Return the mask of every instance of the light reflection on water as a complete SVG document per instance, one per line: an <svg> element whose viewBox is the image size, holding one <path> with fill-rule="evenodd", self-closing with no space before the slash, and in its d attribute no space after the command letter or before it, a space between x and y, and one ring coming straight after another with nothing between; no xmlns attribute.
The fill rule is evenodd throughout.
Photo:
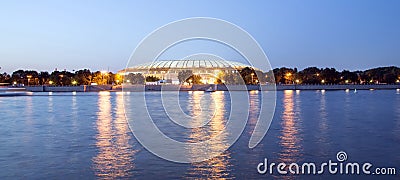
<svg viewBox="0 0 400 180"><path fill-rule="evenodd" d="M129 141L131 137L129 134L129 128L125 120L123 109L123 101L122 96L119 95L115 97L116 101L116 108L112 109L111 95L107 93L99 93L98 107L99 107L97 126L98 133L96 137L97 140L96 145L99 150L97 156L93 158L95 172L98 177L105 178L126 178L132 176L132 171L134 168L134 161L133 157L136 152L133 148ZM115 111L116 117L112 118L112 111Z"/></svg>
<svg viewBox="0 0 400 180"><path fill-rule="evenodd" d="M189 102L189 104L199 104L203 97L210 105L210 101L213 101L209 107L211 111L214 115L213 117L206 127L198 128L193 128L192 132L189 136L190 139L189 142L195 142L202 141L206 140L210 138L214 138L221 133L225 126L227 119L225 115L226 111L224 94L221 92L201 94L194 92L191 98L193 102ZM230 154L229 150L228 150L216 157L206 161L192 164L187 173L188 177L202 177L214 179L219 178L232 178L230 174ZM227 149L229 145L225 141L227 135L226 133L221 135L217 141L212 141L203 147L207 152L212 153L217 153L222 150ZM194 105L192 111L194 118L190 121L196 126L203 123L202 116L199 116L200 111ZM193 156L198 156L201 150L197 149L190 149L189 151Z"/></svg>
<svg viewBox="0 0 400 180"><path fill-rule="evenodd" d="M301 152L302 148L301 144L302 138L300 137L301 121L299 117L300 110L299 103L299 99L294 97L294 92L291 90L285 90L283 93L283 106L282 121L281 123L283 128L280 137L279 135L280 143L279 143L282 148L282 150L279 154L281 162L284 162L289 164L293 162L297 162L301 156Z"/></svg>
<svg viewBox="0 0 400 180"><path fill-rule="evenodd" d="M258 115L261 94L269 92L249 91L250 103L249 123L240 140L221 155L204 162L192 164L179 164L163 160L142 149L131 133L124 117L122 97L120 93L78 93L74 96L60 96L58 92L50 96L41 96L0 98L0 179L30 179L92 179L96 178L113 179L150 178L219 178L258 179L282 176L260 176L256 170L257 164L266 157L272 162L321 162L335 158L336 153L341 150L346 151L351 161L369 161L378 166L387 166L400 167L400 145L400 96L393 91L360 91L356 93L341 91L282 91L278 92L277 110L270 129L262 142L254 149L248 149L247 144ZM223 129L229 116L230 104L229 93L194 93L183 93L180 99L188 103L183 107L191 115L199 114L199 109L207 108L213 113L213 118L206 127L191 129L187 132L166 132L177 136L183 134L189 137L178 139L193 142L204 140L214 136ZM228 146L223 142L226 135L205 147L211 151L217 151ZM163 128L169 130L169 124L164 123L166 118L160 113L154 117ZM202 124L203 116L195 116L190 123ZM191 153L196 153L199 149L187 149ZM125 103L135 103L128 98ZM303 179L310 176L295 176ZM128 96L135 96L134 92Z"/></svg>

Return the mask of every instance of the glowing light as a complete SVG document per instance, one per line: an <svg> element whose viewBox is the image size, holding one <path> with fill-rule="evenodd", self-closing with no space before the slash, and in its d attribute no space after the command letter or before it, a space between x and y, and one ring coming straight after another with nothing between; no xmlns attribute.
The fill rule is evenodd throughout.
<svg viewBox="0 0 400 180"><path fill-rule="evenodd" d="M51 86L54 82L53 81L49 81L49 83Z"/></svg>
<svg viewBox="0 0 400 180"><path fill-rule="evenodd" d="M349 80L345 80L345 83L349 83Z"/></svg>
<svg viewBox="0 0 400 180"><path fill-rule="evenodd" d="M15 81L12 83L15 85L18 83Z"/></svg>
<svg viewBox="0 0 400 180"><path fill-rule="evenodd" d="M319 72L318 74L317 72L316 76L320 76Z"/></svg>
<svg viewBox="0 0 400 180"><path fill-rule="evenodd" d="M375 89L372 88L368 90L372 91Z"/></svg>
<svg viewBox="0 0 400 180"><path fill-rule="evenodd" d="M297 84L298 83L301 82L297 79L295 80Z"/></svg>
<svg viewBox="0 0 400 180"><path fill-rule="evenodd" d="M325 80L321 80L321 83L325 83Z"/></svg>
<svg viewBox="0 0 400 180"><path fill-rule="evenodd" d="M74 80L72 83L74 85L78 84L76 83L78 82Z"/></svg>
<svg viewBox="0 0 400 180"><path fill-rule="evenodd" d="M345 92L349 92L351 90L347 89L346 88Z"/></svg>
<svg viewBox="0 0 400 180"><path fill-rule="evenodd" d="M291 76L292 74L291 73L287 73L286 76Z"/></svg>
<svg viewBox="0 0 400 180"><path fill-rule="evenodd" d="M109 91L101 91L100 90L99 95L103 96L107 96L111 94L110 93Z"/></svg>
<svg viewBox="0 0 400 180"><path fill-rule="evenodd" d="M325 94L325 90L323 88L321 91L322 94Z"/></svg>
<svg viewBox="0 0 400 180"><path fill-rule="evenodd" d="M252 90L251 89L250 94L258 94L260 92L257 90Z"/></svg>
<svg viewBox="0 0 400 180"><path fill-rule="evenodd" d="M293 92L293 90L284 90L284 94L292 94Z"/></svg>
<svg viewBox="0 0 400 180"><path fill-rule="evenodd" d="M398 82L399 84L400 80L396 80L397 84Z"/></svg>
<svg viewBox="0 0 400 180"><path fill-rule="evenodd" d="M73 95L75 96L76 95L76 91L73 91L72 94Z"/></svg>

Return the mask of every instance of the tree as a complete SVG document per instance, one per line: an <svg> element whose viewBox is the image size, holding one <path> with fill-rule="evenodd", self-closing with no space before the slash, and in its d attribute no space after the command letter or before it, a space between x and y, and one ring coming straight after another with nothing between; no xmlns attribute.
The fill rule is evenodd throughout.
<svg viewBox="0 0 400 180"><path fill-rule="evenodd" d="M70 72L66 71L53 71L50 76L50 78L49 78L53 85L66 86L72 85L72 79L74 76L74 74Z"/></svg>
<svg viewBox="0 0 400 180"><path fill-rule="evenodd" d="M321 71L321 74L322 78L324 81L324 83L333 83L335 84L339 82L340 80L340 73L334 68L326 68ZM322 79L321 81L322 83Z"/></svg>
<svg viewBox="0 0 400 180"><path fill-rule="evenodd" d="M225 84L229 85L233 85L244 84L244 82L242 78L242 77L239 72L235 72L231 73L225 73L223 77L224 83Z"/></svg>
<svg viewBox="0 0 400 180"><path fill-rule="evenodd" d="M97 72L93 73L93 82L99 85L106 85L107 83L107 79L106 74L101 72L102 71L95 71Z"/></svg>
<svg viewBox="0 0 400 180"><path fill-rule="evenodd" d="M147 76L145 80L147 81L145 82L156 82L160 80L160 78L153 76Z"/></svg>
<svg viewBox="0 0 400 180"><path fill-rule="evenodd" d="M304 69L298 73L299 75L299 79L302 80L303 83L310 84L317 84L321 83L322 78L321 77L321 69L320 69L316 67L309 67Z"/></svg>
<svg viewBox="0 0 400 180"><path fill-rule="evenodd" d="M193 75L193 72L190 70L185 70L178 72L178 79L181 84L184 82L186 82L187 79Z"/></svg>
<svg viewBox="0 0 400 180"><path fill-rule="evenodd" d="M0 74L0 83L7 83L11 84L11 76L5 72L2 74Z"/></svg>
<svg viewBox="0 0 400 180"><path fill-rule="evenodd" d="M201 80L202 80L201 76L199 75L191 75L190 77L186 79L186 82L192 84L203 84Z"/></svg>
<svg viewBox="0 0 400 180"><path fill-rule="evenodd" d="M298 75L297 72L297 68L293 69L284 67L280 68L275 68L273 71L275 78L276 82L278 83L289 84L293 84L295 81Z"/></svg>
<svg viewBox="0 0 400 180"><path fill-rule="evenodd" d="M256 72L253 68L249 67L246 67L239 71L239 72L245 84L258 84L259 82L258 74L259 75L261 75L261 72Z"/></svg>
<svg viewBox="0 0 400 180"><path fill-rule="evenodd" d="M356 72L351 72L348 70L343 70L340 74L340 83L357 83L358 81L358 76Z"/></svg>
<svg viewBox="0 0 400 180"><path fill-rule="evenodd" d="M13 72L11 77L12 81L17 83L20 84L24 84L25 82L26 75L24 70L18 70L14 72Z"/></svg>
<svg viewBox="0 0 400 180"><path fill-rule="evenodd" d="M78 85L89 85L91 84L93 79L93 75L90 70L86 69L82 69L84 70L79 70L75 72L74 80L76 80Z"/></svg>
<svg viewBox="0 0 400 180"><path fill-rule="evenodd" d="M127 82L133 84L144 84L145 80L144 76L140 73L135 74L131 73L129 74L125 77L126 81Z"/></svg>
<svg viewBox="0 0 400 180"><path fill-rule="evenodd" d="M116 85L120 85L123 81L124 79L122 74L118 73L113 75L113 80Z"/></svg>
<svg viewBox="0 0 400 180"><path fill-rule="evenodd" d="M38 76L39 80L39 84L42 85L43 85L49 80L50 76L50 75L47 71L43 71L41 72L40 72Z"/></svg>

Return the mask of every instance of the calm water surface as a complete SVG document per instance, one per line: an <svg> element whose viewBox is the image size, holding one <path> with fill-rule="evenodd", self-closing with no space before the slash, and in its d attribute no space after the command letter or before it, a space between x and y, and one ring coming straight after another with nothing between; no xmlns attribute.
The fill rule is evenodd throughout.
<svg viewBox="0 0 400 180"><path fill-rule="evenodd" d="M150 153L137 142L132 134L125 118L124 106L134 103L135 92L123 97L121 93L69 93L37 93L33 96L17 97L0 97L0 179L57 179L132 178L136 179L163 178L231 178L248 179L282 177L277 175L258 175L256 166L266 158L271 162L299 163L304 162L325 162L329 160L336 160L336 152L345 151L348 156L348 161L369 162L379 167L396 167L398 175L400 172L400 94L392 90L382 90L378 91L361 91L357 93L341 91L277 91L277 104L274 118L266 136L256 148L248 149L248 142L257 119L262 94L267 92L250 91L250 112L249 121L240 139L230 148L219 156L208 161L191 164L182 164L170 162L157 157ZM230 98L227 92L204 93L200 92L182 92L179 97L182 110L186 113L197 117L200 108L217 112L206 127L182 130L166 119L159 100L159 92L147 92L146 97L147 103L152 105L149 109L156 124L167 135L178 140L191 142L204 140L214 136L223 129L230 114ZM226 148L226 143L210 144L210 148L216 150ZM331 176L324 174L313 178L342 178L346 176ZM284 178L311 178L301 174L300 176L284 176ZM200 123L196 119L192 119L193 123ZM385 178L399 178L399 175ZM191 153L197 153L194 148Z"/></svg>

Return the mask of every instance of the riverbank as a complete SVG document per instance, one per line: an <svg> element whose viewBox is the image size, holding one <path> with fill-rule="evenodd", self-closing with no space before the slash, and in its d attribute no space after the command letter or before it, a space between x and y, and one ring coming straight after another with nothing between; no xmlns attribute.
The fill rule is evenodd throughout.
<svg viewBox="0 0 400 180"><path fill-rule="evenodd" d="M87 85L84 85L80 86L26 86L24 87L26 91L35 92L94 92L105 91L109 91L113 89L113 86L111 85L103 85L93 86Z"/></svg>
<svg viewBox="0 0 400 180"><path fill-rule="evenodd" d="M377 90L384 89L400 89L400 84L393 84L389 85L383 84L357 85L352 84L344 85L276 85L275 87L271 85L249 85L245 86L237 85L212 85L206 84L208 85L128 85L124 86L124 90L129 91L174 91L178 90L183 91L203 91L210 88L217 91L235 91L258 90L267 91L275 89L279 91L284 90L344 90L348 89L367 90L373 89ZM24 87L26 91L35 92L87 92L110 91L122 91L122 86L113 86L109 85L95 86L88 86L30 86Z"/></svg>

